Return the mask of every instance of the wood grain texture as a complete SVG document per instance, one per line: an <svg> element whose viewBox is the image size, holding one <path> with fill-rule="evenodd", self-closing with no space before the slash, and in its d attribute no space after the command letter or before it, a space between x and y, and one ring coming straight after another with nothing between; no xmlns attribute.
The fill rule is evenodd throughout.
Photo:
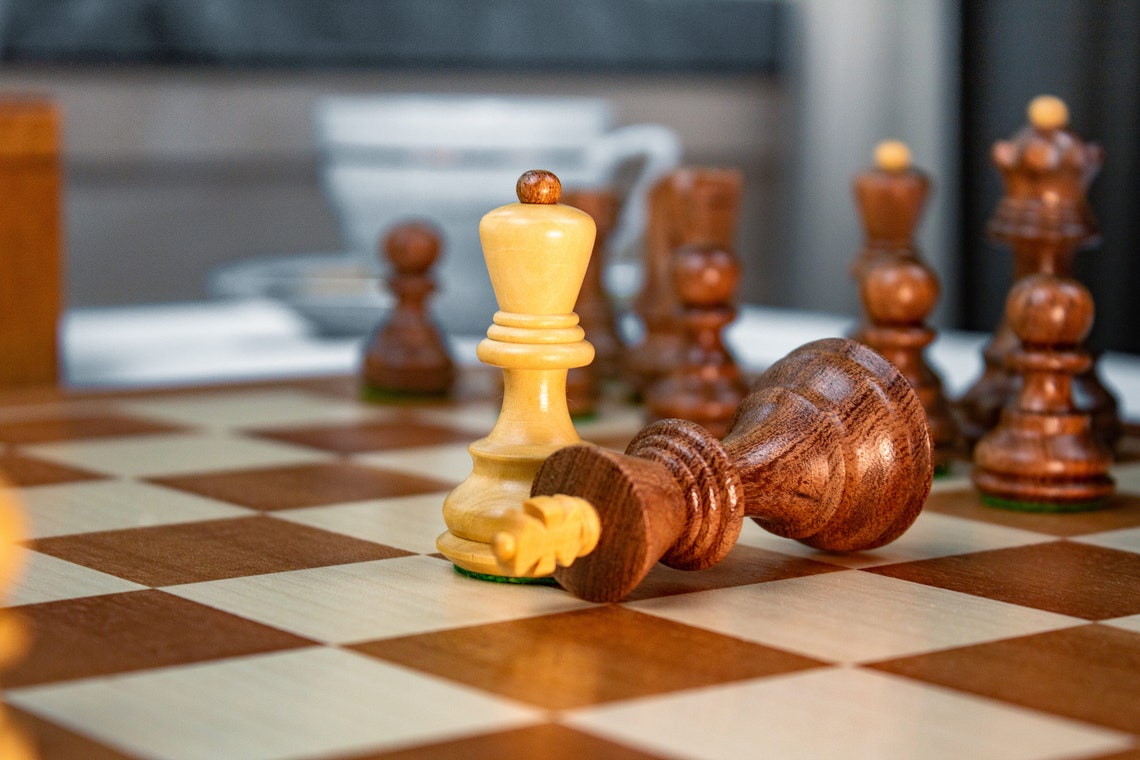
<svg viewBox="0 0 1140 760"><path fill-rule="evenodd" d="M50 101L29 97L0 100L0 198L4 199L0 206L0 386L55 385L59 375L58 324L61 308L62 255L61 183L60 166L61 116Z"/></svg>
<svg viewBox="0 0 1140 760"><path fill-rule="evenodd" d="M492 432L469 447L473 465L471 475L447 495L442 508L448 529L436 539L439 551L463 570L486 575L508 575L494 555L492 543L507 510L520 508L530 494L531 482L543 460L557 449L580 442L569 413L566 390L567 370L590 363L595 353L573 311L594 244L596 227L589 214L559 203L562 188L556 175L537 169L524 174L517 183L518 202L489 211L480 221L480 238L499 309L476 353L483 363L503 369L503 404Z"/></svg>
<svg viewBox="0 0 1140 760"><path fill-rule="evenodd" d="M898 537L916 518L929 490L933 472L932 443L922 406L906 379L882 357L854 341L831 339L807 344L775 364L759 379L738 409L732 428L722 442L694 423L673 419L653 423L636 436L623 455L588 446L569 447L553 454L536 474L533 494L565 493L585 499L597 509L603 527L597 549L554 574L564 588L590 601L615 601L626 597L658 560L680 569L698 569L718 563L734 545L745 516L752 517L767 530L828 551L873 549Z"/></svg>
<svg viewBox="0 0 1140 760"><path fill-rule="evenodd" d="M1002 179L1004 193L986 229L990 238L1011 248L1013 254L1014 284L1036 272L1071 278L1076 253L1100 243L1100 229L1087 199L1087 190L1104 162L1104 150L1097 144L1085 141L1068 127L1066 107L1054 97L1041 96L1030 103L1027 110L1030 123L1009 139L995 142L990 156ZM1007 366L1006 359L1019 343L1007 319L1002 319L983 351L984 372L958 402L959 427L972 445L997 424L1003 407L1017 393L1017 379ZM1096 436L1111 447L1122 432L1117 400L1099 379L1093 363L1075 379L1076 395L1080 408L1092 415Z"/></svg>
<svg viewBox="0 0 1140 760"><path fill-rule="evenodd" d="M908 149L900 143L886 141L877 147L875 165L858 173L853 180L852 187L864 233L864 241L851 267L851 272L856 282L860 282L866 269L884 256L916 257L918 253L914 235L931 190L931 181L926 173L911 165ZM907 154L894 160L885 160L885 154L900 154L905 149Z"/></svg>
<svg viewBox="0 0 1140 760"><path fill-rule="evenodd" d="M884 257L876 264L865 269L860 285L860 293L869 322L862 330L859 339L895 365L915 390L926 412L934 445L937 464L946 467L956 457L960 448L960 436L950 405L944 393L942 380L926 361L925 350L936 337L936 332L924 322L937 302L939 287L937 276L926 264L917 258L901 257Z"/></svg>
<svg viewBox="0 0 1140 760"><path fill-rule="evenodd" d="M945 469L958 452L960 437L939 377L926 361L923 351L937 336L924 322L937 304L941 284L933 270L921 259L915 233L932 187L930 177L912 164L909 147L899 140L885 140L876 147L874 165L857 173L852 183L865 240L851 265L851 274L858 286L865 318L851 336L874 349L898 367L915 389L927 413L938 467Z"/></svg>
<svg viewBox="0 0 1140 760"><path fill-rule="evenodd" d="M1094 436L1091 415L1075 406L1072 380L1091 366L1091 359L1079 346L1093 324L1092 294L1074 280L1036 273L1016 283L1008 298L1006 318L1022 346L1007 357L1008 366L1021 379L1018 395L1002 412L999 424L979 442L975 450L974 483L982 493L1001 505L1008 501L1027 509L1075 509L1103 504L1115 488L1108 474L1113 459L1110 450Z"/></svg>
<svg viewBox="0 0 1140 760"><path fill-rule="evenodd" d="M725 436L735 410L747 391L747 386L733 357L723 340L723 332L736 317L735 297L741 275L741 264L734 251L734 242L743 183L742 173L733 170L702 168L691 170L683 193L684 203L677 206L680 223L680 243L672 253L670 279L678 306L676 318L681 337L681 347L675 363L647 389L646 400L650 419L680 418L696 422L717 437Z"/></svg>

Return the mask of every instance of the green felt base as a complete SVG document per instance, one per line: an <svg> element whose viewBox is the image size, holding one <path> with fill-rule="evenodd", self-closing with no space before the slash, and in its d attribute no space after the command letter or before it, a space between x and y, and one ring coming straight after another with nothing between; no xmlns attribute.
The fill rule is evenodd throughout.
<svg viewBox="0 0 1140 760"><path fill-rule="evenodd" d="M516 577L502 576L479 573L467 570L456 565L453 566L456 572L462 575L479 580L491 582L502 583L526 585L545 585L554 586L558 584L553 577L548 576L544 577Z"/></svg>
<svg viewBox="0 0 1140 760"><path fill-rule="evenodd" d="M1105 507L1107 500L1103 499L1084 502L1054 503L1048 502L1024 502L997 497L981 493L981 501L988 506L1004 509L1027 512L1058 513L1064 513L1094 511Z"/></svg>

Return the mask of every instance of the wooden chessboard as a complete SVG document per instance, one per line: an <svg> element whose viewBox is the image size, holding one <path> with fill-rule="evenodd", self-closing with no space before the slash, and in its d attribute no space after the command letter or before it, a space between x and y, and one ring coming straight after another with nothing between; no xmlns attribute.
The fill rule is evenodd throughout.
<svg viewBox="0 0 1140 760"><path fill-rule="evenodd" d="M629 601L614 605L587 604L554 587L496 584L460 576L434 550L443 496L470 471L466 443L487 433L497 414L493 386L471 375L460 401L379 405L359 402L349 381L319 381L139 394L27 397L0 405L1 462L30 518L26 572L8 601L35 629L30 655L1 675L9 710L49 758L327 758L796 758L1140 758L1140 464L1121 465L1116 472L1121 492L1106 511L1065 515L1025 514L982 507L961 471L937 482L924 514L901 540L876 552L851 556L826 555L746 525L741 542L721 566L694 574L657 568ZM640 426L640 410L612 404L578 428L584 438L619 448Z"/></svg>

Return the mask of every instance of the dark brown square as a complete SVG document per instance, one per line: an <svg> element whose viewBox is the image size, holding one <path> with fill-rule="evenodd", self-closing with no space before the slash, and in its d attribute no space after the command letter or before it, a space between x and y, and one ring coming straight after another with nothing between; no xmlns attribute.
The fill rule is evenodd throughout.
<svg viewBox="0 0 1140 760"><path fill-rule="evenodd" d="M0 472L8 484L15 486L32 486L56 484L101 479L107 476L67 466L33 458L17 453L0 453Z"/></svg>
<svg viewBox="0 0 1140 760"><path fill-rule="evenodd" d="M589 758L611 760L654 760L660 757L557 724L544 724L387 752L338 759L343 760L506 760L510 758L540 758L544 760L583 760Z"/></svg>
<svg viewBox="0 0 1140 760"><path fill-rule="evenodd" d="M975 490L967 488L960 491L947 491L931 494L925 505L925 509L970 520L990 523L1062 537L1071 537L1106 531L1140 526L1140 495L1128 493L1118 493L1111 498L1106 508L1087 512L1065 513L1031 512L991 507L983 503Z"/></svg>
<svg viewBox="0 0 1140 760"><path fill-rule="evenodd" d="M28 656L4 675L6 687L23 686L132 671L314 645L307 639L153 589L22 606L18 613L31 623L34 644Z"/></svg>
<svg viewBox="0 0 1140 760"><path fill-rule="evenodd" d="M405 419L389 420L364 423L302 427L272 430L246 431L259 437L346 454L405 448L431 446L452 443L469 443L479 436L470 432L433 424L410 417Z"/></svg>
<svg viewBox="0 0 1140 760"><path fill-rule="evenodd" d="M26 738L30 740L39 758L54 760L138 760L134 757L125 754L42 718L14 707L7 707L16 726Z"/></svg>
<svg viewBox="0 0 1140 760"><path fill-rule="evenodd" d="M153 483L259 510L279 510L447 491L455 487L454 483L394 471L342 462L334 462L172 476L149 479Z"/></svg>
<svg viewBox="0 0 1140 760"><path fill-rule="evenodd" d="M0 422L0 441L16 444L30 444L105 437L115 437L174 432L184 429L173 425L116 414L84 415L63 414L31 420Z"/></svg>
<svg viewBox="0 0 1140 760"><path fill-rule="evenodd" d="M1047 543L870 568L865 571L928 585L1091 620L1102 620L1140 613L1140 554L1065 541Z"/></svg>
<svg viewBox="0 0 1140 760"><path fill-rule="evenodd" d="M34 542L35 550L148 586L164 586L404 556L411 554L399 549L265 516L216 520L45 538Z"/></svg>
<svg viewBox="0 0 1140 760"><path fill-rule="evenodd" d="M723 561L712 567L698 572L677 570L657 564L629 597L629 601L760 583L845 569L838 566L803 558L782 554L744 545L737 545Z"/></svg>
<svg viewBox="0 0 1140 760"><path fill-rule="evenodd" d="M363 643L352 647L360 652L548 709L568 709L810 668L823 664L815 660L617 606L609 605L554 615Z"/></svg>
<svg viewBox="0 0 1140 760"><path fill-rule="evenodd" d="M1094 624L881 662L869 667L1058 715L1130 732L1140 731L1140 633Z"/></svg>

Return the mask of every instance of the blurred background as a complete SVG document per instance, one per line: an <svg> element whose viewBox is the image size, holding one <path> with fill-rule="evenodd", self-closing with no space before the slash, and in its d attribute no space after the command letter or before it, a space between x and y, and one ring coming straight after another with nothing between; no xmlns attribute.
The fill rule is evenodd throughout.
<svg viewBox="0 0 1140 760"><path fill-rule="evenodd" d="M943 297L935 319L940 326L989 331L1000 315L1011 272L1009 252L987 244L982 229L1001 191L988 157L989 144L1021 128L1028 99L1048 91L1068 101L1075 130L1105 146L1108 158L1090 196L1105 233L1103 245L1079 256L1078 272L1098 300L1096 346L1140 354L1140 213L1140 3L1126 0L531 0L0 0L0 93L35 92L55 98L64 111L66 306L75 309L204 300L210 274L233 263L265 257L344 250L343 236L320 180L321 156L314 138L313 109L321 97L338 94L441 93L590 96L609 100L617 124L661 123L678 133L685 162L743 169L746 184L738 246L746 274L741 301L854 315L858 301L847 268L862 239L849 184L881 138L896 137L909 142L916 162L934 177L935 189L919 233L923 254L943 279Z"/></svg>

